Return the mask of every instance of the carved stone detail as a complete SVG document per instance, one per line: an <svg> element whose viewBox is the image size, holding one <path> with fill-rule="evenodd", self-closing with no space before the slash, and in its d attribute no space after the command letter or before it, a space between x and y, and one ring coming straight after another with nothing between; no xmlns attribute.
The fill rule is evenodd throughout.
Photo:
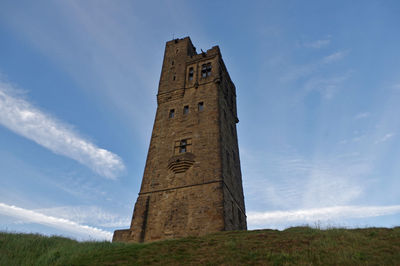
<svg viewBox="0 0 400 266"><path fill-rule="evenodd" d="M188 152L173 156L169 159L168 165L168 169L169 169L175 173L180 173L185 172L194 164L195 160L195 155L192 153Z"/></svg>

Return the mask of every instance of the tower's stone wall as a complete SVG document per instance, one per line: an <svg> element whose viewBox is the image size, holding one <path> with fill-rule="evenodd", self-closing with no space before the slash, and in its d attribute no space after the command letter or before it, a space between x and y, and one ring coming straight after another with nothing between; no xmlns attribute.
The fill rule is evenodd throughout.
<svg viewBox="0 0 400 266"><path fill-rule="evenodd" d="M112 241L131 241L140 242L194 235L200 235L217 231L246 229L246 221L236 128L237 119L235 88L224 65L219 48L216 46L206 52L198 53L188 37L170 41L166 45L157 98L158 106L140 192L135 206L130 230L117 230Z"/></svg>

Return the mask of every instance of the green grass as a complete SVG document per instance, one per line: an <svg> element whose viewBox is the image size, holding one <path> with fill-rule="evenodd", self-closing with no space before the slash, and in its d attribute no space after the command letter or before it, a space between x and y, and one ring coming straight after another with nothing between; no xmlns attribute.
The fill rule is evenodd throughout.
<svg viewBox="0 0 400 266"><path fill-rule="evenodd" d="M200 237L193 237L142 244L132 244L101 242L78 242L70 239L59 237L46 237L41 235L0 233L0 265L150 265L191 265L195 264L208 265L330 265L400 265L400 228L333 229L321 230L308 227L295 227L283 231L269 230L222 232Z"/></svg>

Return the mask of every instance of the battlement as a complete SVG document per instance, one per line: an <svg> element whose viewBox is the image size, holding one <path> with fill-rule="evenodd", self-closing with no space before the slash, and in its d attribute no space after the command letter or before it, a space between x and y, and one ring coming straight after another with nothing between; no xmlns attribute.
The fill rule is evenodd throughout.
<svg viewBox="0 0 400 266"><path fill-rule="evenodd" d="M220 55L220 49L218 45L214 46L206 51L202 51L198 53L197 52L196 48L193 44L190 38L191 37L186 36L188 37L174 39L167 42L166 43L166 49L169 48L181 47L186 45L187 47L187 56L188 56L195 59L199 59L203 57L211 56Z"/></svg>
<svg viewBox="0 0 400 266"><path fill-rule="evenodd" d="M178 49L178 52L175 51L176 55L178 53L181 48L186 48L187 56L192 56L197 54L196 49L191 40L190 37L183 37L185 38L178 39L174 39L170 41L166 42L166 50L171 49Z"/></svg>
<svg viewBox="0 0 400 266"><path fill-rule="evenodd" d="M158 95L166 93L176 90L182 90L191 86L202 83L220 79L219 75L224 70L227 74L222 58L220 50L218 46L214 46L206 51L197 52L195 47L189 37L178 39L174 39L166 42L163 65L161 72ZM212 70L212 78L203 79L199 80L201 69L204 64L211 64ZM193 69L194 78L189 80L188 79L190 69Z"/></svg>

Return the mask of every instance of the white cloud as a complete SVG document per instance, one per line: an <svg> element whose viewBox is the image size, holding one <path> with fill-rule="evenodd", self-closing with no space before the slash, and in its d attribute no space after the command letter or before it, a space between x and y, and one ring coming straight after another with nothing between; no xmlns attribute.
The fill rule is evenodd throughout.
<svg viewBox="0 0 400 266"><path fill-rule="evenodd" d="M284 71L286 72L282 75L281 80L285 82L296 80L302 77L305 77L310 75L333 62L338 61L344 58L348 53L348 51L338 51L338 52L331 54L320 59L318 61L307 64L291 66L290 67L290 68Z"/></svg>
<svg viewBox="0 0 400 266"><path fill-rule="evenodd" d="M392 138L392 137L396 135L393 133L389 133L383 136L383 137L379 139L374 143L378 144L377 143L385 142Z"/></svg>
<svg viewBox="0 0 400 266"><path fill-rule="evenodd" d="M347 51L339 51L337 52L327 56L322 59L322 62L326 64L341 60L341 59L345 57L347 53Z"/></svg>
<svg viewBox="0 0 400 266"><path fill-rule="evenodd" d="M120 228L129 227L130 223L130 219L127 217L122 218L120 215L113 213L105 211L103 209L96 206L63 206L53 208L39 209L35 210L36 212L65 219L71 220L77 223L82 224L95 224L96 226L107 227L118 227Z"/></svg>
<svg viewBox="0 0 400 266"><path fill-rule="evenodd" d="M329 45L331 41L330 39L320 39L322 40L317 40L313 42L305 43L304 46L307 47L319 49L321 48Z"/></svg>
<svg viewBox="0 0 400 266"><path fill-rule="evenodd" d="M183 4L176 6L168 2L158 5L163 11L156 16L166 22L161 25L141 11L149 9L157 13L150 3L145 2L138 4L129 1L116 3L108 1L56 1L47 4L45 8L40 8L35 5L26 8L27 12L15 5L10 5L10 12L2 12L1 21L7 27L45 58L53 63L56 68L64 72L83 90L90 95L96 95L93 100L117 117L134 122L125 124L125 128L138 135L134 138L142 140L137 142L141 149L146 150L149 142L148 134L152 129L153 117L156 105L156 96L163 53L163 44L167 39L173 37L169 33L171 28L177 29L182 26L181 19L175 19L187 15L184 27L191 31L196 27L196 37L203 41L207 40L208 35L201 32L202 24L192 19L187 11L192 9ZM149 34L148 30L143 30L143 22L152 30L153 34Z"/></svg>
<svg viewBox="0 0 400 266"><path fill-rule="evenodd" d="M345 74L340 76L328 78L318 78L320 77L311 78L306 82L304 88L305 86L306 91L318 91L323 97L330 100L339 89L341 84L346 80L348 79L349 75L350 74Z"/></svg>
<svg viewBox="0 0 400 266"><path fill-rule="evenodd" d="M400 205L393 205L391 206L338 206L319 208L304 209L285 211L259 212L248 212L247 219L249 227L258 228L271 228L280 227L280 225L284 225L288 226L301 223L315 223L321 221L330 221L338 219L359 218L373 217L396 214L400 213Z"/></svg>
<svg viewBox="0 0 400 266"><path fill-rule="evenodd" d="M0 124L1 124L19 135L23 136L56 153L73 159L90 168L97 173L108 178L115 179L118 174L123 171L125 167L120 157L107 150L100 148L83 138L73 131L71 127L47 114L20 97L17 97L12 93L16 91L13 86L0 80Z"/></svg>
<svg viewBox="0 0 400 266"><path fill-rule="evenodd" d="M400 83L396 84L391 87L396 91L400 91Z"/></svg>
<svg viewBox="0 0 400 266"><path fill-rule="evenodd" d="M354 116L356 117L354 117L356 120L366 118L370 116L370 113L368 112L363 112L361 113L360 113Z"/></svg>
<svg viewBox="0 0 400 266"><path fill-rule="evenodd" d="M11 205L0 203L0 214L13 217L25 222L35 223L55 228L59 230L66 231L74 234L78 236L80 240L111 240L113 235L111 232L105 231L95 227L84 225L79 224L70 220L66 219L49 216L43 214L35 211L22 208Z"/></svg>
<svg viewBox="0 0 400 266"><path fill-rule="evenodd" d="M283 73L281 78L280 79L285 82L296 80L302 77L308 76L312 73L317 69L318 69L319 65L318 63L312 63L310 64L300 65L294 66L290 66L290 68Z"/></svg>
<svg viewBox="0 0 400 266"><path fill-rule="evenodd" d="M318 159L310 159L295 155L295 151L287 151L291 154L284 153L280 154L276 153L270 154L264 152L248 154L244 148L241 149L241 160L247 167L243 169L243 176L247 177L243 179L246 198L246 202L253 206L253 209L259 210L270 209L315 208L340 205L347 205L359 198L365 193L365 189L369 186L371 169L370 163L361 159L357 153L347 154L338 154L337 157L329 159L322 159L317 155Z"/></svg>

